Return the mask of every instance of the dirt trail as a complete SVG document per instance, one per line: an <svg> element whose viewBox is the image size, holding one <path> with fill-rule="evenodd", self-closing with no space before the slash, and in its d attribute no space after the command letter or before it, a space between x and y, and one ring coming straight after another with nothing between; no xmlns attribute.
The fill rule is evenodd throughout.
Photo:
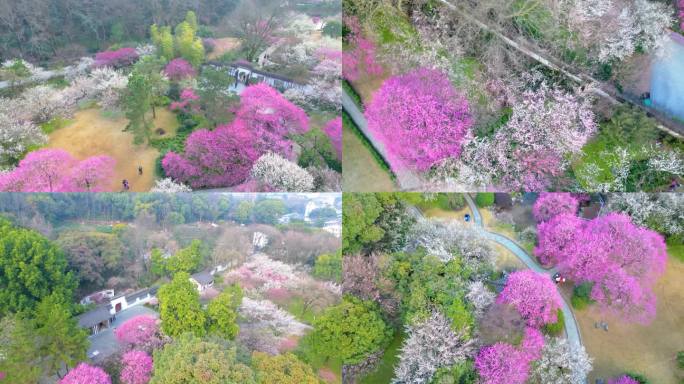
<svg viewBox="0 0 684 384"><path fill-rule="evenodd" d="M684 275L684 263L678 261L673 258L669 258L665 273L656 285L654 289L658 299L656 319L648 326L626 323L615 317L602 314L597 305L592 305L588 309L575 312L583 337L583 341L588 353L594 358L594 368L589 377L591 383L598 378L606 378L628 371L644 374L652 383L675 384L684 376L684 372L678 369L674 358L677 352L684 349ZM609 324L608 332L595 328L593 323L604 320Z"/></svg>
<svg viewBox="0 0 684 384"><path fill-rule="evenodd" d="M77 158L82 159L92 156L101 155L107 155L112 157L116 160L115 175L112 181L111 191L120 191L122 187L122 180L127 179L130 184L130 190L134 192L145 192L150 190L154 184L154 175L155 161L159 153L156 149L143 145L135 146L133 142L133 135L129 132L122 132L128 122L125 118L109 119L102 117L99 109L91 108L76 113L73 123L50 134L48 147L64 149ZM160 119L167 120L168 116L161 118L168 111L157 111ZM143 176L138 175L137 166L143 166Z"/></svg>

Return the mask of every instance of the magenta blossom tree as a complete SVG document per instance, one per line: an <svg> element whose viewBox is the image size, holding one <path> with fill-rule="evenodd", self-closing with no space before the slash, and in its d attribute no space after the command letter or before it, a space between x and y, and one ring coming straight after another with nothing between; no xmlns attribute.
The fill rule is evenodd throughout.
<svg viewBox="0 0 684 384"><path fill-rule="evenodd" d="M255 147L260 156L270 151L292 160L292 143L289 139L289 135L304 133L309 130L309 124L308 117L304 111L283 97L278 91L263 83L259 83L246 88L241 95L241 103L236 112L236 118L234 124L241 129L246 129L254 139Z"/></svg>
<svg viewBox="0 0 684 384"><path fill-rule="evenodd" d="M606 384L640 384L640 382L633 378L626 375L622 375L622 376L615 378L609 379Z"/></svg>
<svg viewBox="0 0 684 384"><path fill-rule="evenodd" d="M153 361L149 354L142 351L133 350L125 353L122 357L122 368L120 376L122 384L146 384L149 382L151 373L153 368Z"/></svg>
<svg viewBox="0 0 684 384"><path fill-rule="evenodd" d="M652 321L656 313L656 298L652 287L664 271L667 258L666 247L663 237L654 231L636 226L626 214L611 213L583 223L579 218L566 214L561 214L544 223L540 224L538 233L539 243L535 252L540 258L556 265L561 272L577 283L587 282L592 284L591 298L599 303L603 308L611 311L626 320L647 324Z"/></svg>
<svg viewBox="0 0 684 384"><path fill-rule="evenodd" d="M445 74L437 70L420 68L409 73L389 78L373 96L372 100L365 113L369 128L387 148L390 163L394 168L405 167L421 171L425 171L442 160L449 158L456 158L460 156L463 143L469 133L472 123L468 110L467 100L456 91Z"/></svg>
<svg viewBox="0 0 684 384"><path fill-rule="evenodd" d="M146 348L155 344L159 338L159 327L157 321L154 317L141 315L143 316L136 316L125 322L114 331L115 335L118 342L128 348Z"/></svg>
<svg viewBox="0 0 684 384"><path fill-rule="evenodd" d="M577 241L577 233L581 230L583 223L581 219L573 214L569 214L565 213L554 216L549 220L538 224L537 229L538 243L534 250L534 254L542 264L547 265L557 264L561 256L565 254L570 246Z"/></svg>
<svg viewBox="0 0 684 384"><path fill-rule="evenodd" d="M98 68L101 67L107 67L120 68L132 65L140 58L137 52L134 48L122 48L117 50L100 52L96 54L93 66Z"/></svg>
<svg viewBox="0 0 684 384"><path fill-rule="evenodd" d="M191 78L196 76L196 72L193 66L189 62L181 58L177 58L170 61L165 68L164 72L169 79L173 81L179 81L184 79Z"/></svg>
<svg viewBox="0 0 684 384"><path fill-rule="evenodd" d="M178 181L191 186L193 189L215 187L226 187L238 185L246 180L253 164L259 156L253 146L254 138L242 125L234 123L230 125L217 127L214 131L210 131L205 129L193 132L186 141L184 154L179 154L172 152L167 153L162 161L162 165L167 175Z"/></svg>
<svg viewBox="0 0 684 384"><path fill-rule="evenodd" d="M536 328L528 327L525 330L524 336L520 346L520 351L524 354L528 361L532 361L537 360L541 357L542 350L545 343L544 336L540 330Z"/></svg>
<svg viewBox="0 0 684 384"><path fill-rule="evenodd" d="M562 213L565 213L575 215L579 206L579 200L570 194L568 193L544 193L546 192L540 194L533 207L533 214L538 223L546 221Z"/></svg>
<svg viewBox="0 0 684 384"><path fill-rule="evenodd" d="M479 374L483 384L524 384L529 375L529 361L527 357L513 346L509 344L500 342L493 345L482 348L476 356L474 365Z"/></svg>
<svg viewBox="0 0 684 384"><path fill-rule="evenodd" d="M561 305L561 299L552 280L546 275L539 274L530 270L523 270L514 272L510 274L503 290L497 298L497 304L509 304L513 306L527 322L530 327L539 327L549 323L553 323L557 321L557 311Z"/></svg>
<svg viewBox="0 0 684 384"><path fill-rule="evenodd" d="M337 153L339 159L342 160L342 117L337 117L327 123L323 129L324 133L330 138L331 142Z"/></svg>
<svg viewBox="0 0 684 384"><path fill-rule="evenodd" d="M350 81L355 81L359 79L362 71L364 71L371 76L380 76L383 72L383 66L376 61L376 46L371 40L363 36L362 29L358 18L352 16L344 18L344 23L347 27L349 31L345 38L348 44L349 48L344 50L342 54L342 73L343 77Z"/></svg>
<svg viewBox="0 0 684 384"><path fill-rule="evenodd" d="M200 97L196 94L194 90L190 88L186 88L181 91L180 96L180 101L170 103L169 109L173 111L181 111L187 113L191 112L196 113L200 110L199 103Z"/></svg>
<svg viewBox="0 0 684 384"><path fill-rule="evenodd" d="M89 365L85 363L80 363L73 369L66 374L59 382L59 384L111 384L111 379L102 368Z"/></svg>
<svg viewBox="0 0 684 384"><path fill-rule="evenodd" d="M62 149L42 149L29 153L14 170L0 174L0 191L13 192L97 192L111 190L111 179L116 161L108 156L98 156L79 161Z"/></svg>

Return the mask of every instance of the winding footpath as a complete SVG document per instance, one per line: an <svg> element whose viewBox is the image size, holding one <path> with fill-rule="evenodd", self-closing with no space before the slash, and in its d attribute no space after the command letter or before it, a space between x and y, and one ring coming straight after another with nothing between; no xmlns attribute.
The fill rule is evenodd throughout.
<svg viewBox="0 0 684 384"><path fill-rule="evenodd" d="M515 242L507 237L495 232L491 232L485 229L481 215L475 203L469 194L463 194L472 213L476 229L481 233L484 238L491 240L503 246L509 250L529 268L538 273L547 275L551 280L553 275L558 271L554 268L546 269L540 265L521 247ZM581 346L582 342L577 322L569 304L559 292L561 299L561 309L564 315L565 332L569 343L575 346Z"/></svg>

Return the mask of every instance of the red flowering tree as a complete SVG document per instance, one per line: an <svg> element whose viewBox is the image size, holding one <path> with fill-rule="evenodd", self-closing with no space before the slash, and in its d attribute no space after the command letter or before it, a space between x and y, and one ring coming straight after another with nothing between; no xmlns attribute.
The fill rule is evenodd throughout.
<svg viewBox="0 0 684 384"><path fill-rule="evenodd" d="M85 363L80 363L73 369L66 374L59 382L59 384L111 384L111 379L103 369L89 365Z"/></svg>
<svg viewBox="0 0 684 384"><path fill-rule="evenodd" d="M115 160L107 156L98 156L79 161L62 149L42 149L29 153L14 170L0 175L0 191L13 192L97 192L110 190Z"/></svg>
<svg viewBox="0 0 684 384"><path fill-rule="evenodd" d="M568 193L541 193L533 207L533 214L537 222L542 222L547 221L557 215L564 213L575 215L579 206L579 200L570 194Z"/></svg>
<svg viewBox="0 0 684 384"><path fill-rule="evenodd" d="M146 384L149 382L151 373L153 368L153 361L149 354L142 351L133 350L125 353L122 357L122 368L120 376L122 384Z"/></svg>
<svg viewBox="0 0 684 384"><path fill-rule="evenodd" d="M115 330L115 335L118 342L128 348L147 348L147 347L155 344L159 339L159 327L157 321L154 317L142 315L134 317L124 323Z"/></svg>
<svg viewBox="0 0 684 384"><path fill-rule="evenodd" d="M456 91L445 74L439 71L425 68L420 68L409 73L389 78L374 95L365 115L368 121L368 127L387 148L390 163L395 168L402 166L421 171L425 171L445 158L456 158L460 156L464 140L469 133L472 123L468 110L467 100Z"/></svg>
<svg viewBox="0 0 684 384"><path fill-rule="evenodd" d="M554 284L548 276L540 274L530 270L522 270L510 274L503 290L497 298L497 304L506 303L513 306L527 322L529 326L535 327L539 327L549 323L553 323L557 321L557 311L560 307L561 300Z"/></svg>
<svg viewBox="0 0 684 384"><path fill-rule="evenodd" d="M331 142L337 153L339 159L342 159L342 117L337 117L327 123L323 129L324 133L330 138Z"/></svg>
<svg viewBox="0 0 684 384"><path fill-rule="evenodd" d="M511 345L506 343L496 343L496 344L482 348L479 352L475 359L475 367L479 374L483 384L524 384L529 375L529 361L526 355Z"/></svg>
<svg viewBox="0 0 684 384"><path fill-rule="evenodd" d="M96 54L95 58L94 67L108 67L119 68L132 65L139 59L139 55L134 48L122 48L117 50L100 52Z"/></svg>
<svg viewBox="0 0 684 384"><path fill-rule="evenodd" d="M179 81L187 78L191 78L196 76L196 72L193 66L189 62L181 58L177 58L170 61L166 66L164 70L165 75L172 81Z"/></svg>
<svg viewBox="0 0 684 384"><path fill-rule="evenodd" d="M309 128L308 117L304 111L283 97L278 91L263 83L259 83L246 88L241 95L241 103L236 112L235 126L248 131L254 139L255 147L259 155L272 151L292 160L292 142L287 138L293 134L305 133Z"/></svg>
<svg viewBox="0 0 684 384"><path fill-rule="evenodd" d="M254 147L254 138L242 125L234 122L232 125L220 126L213 131L201 130L193 132L186 141L184 154L179 154L172 152L168 152L161 163L167 175L194 188L225 187L238 185L247 179L252 165L259 156Z"/></svg>
<svg viewBox="0 0 684 384"><path fill-rule="evenodd" d="M656 298L652 289L655 282L664 271L667 258L665 242L661 235L653 231L634 225L628 215L612 213L586 222L567 214L561 214L539 226L539 245L535 250L536 254L557 265L559 270L577 283L592 282L591 298L599 303L603 308L611 310L626 320L647 324L655 317L656 307Z"/></svg>

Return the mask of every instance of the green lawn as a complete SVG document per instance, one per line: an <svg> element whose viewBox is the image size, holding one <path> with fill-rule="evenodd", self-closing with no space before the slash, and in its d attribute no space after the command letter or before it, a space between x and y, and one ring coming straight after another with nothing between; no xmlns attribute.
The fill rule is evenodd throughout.
<svg viewBox="0 0 684 384"><path fill-rule="evenodd" d="M673 241L668 241L667 244L667 251L670 256L680 261L680 262L684 262L684 244L672 242Z"/></svg>
<svg viewBox="0 0 684 384"><path fill-rule="evenodd" d="M406 336L403 331L396 333L393 339L386 349L380 362L375 370L360 380L360 384L389 384L394 376L394 368L399 360L400 349Z"/></svg>

